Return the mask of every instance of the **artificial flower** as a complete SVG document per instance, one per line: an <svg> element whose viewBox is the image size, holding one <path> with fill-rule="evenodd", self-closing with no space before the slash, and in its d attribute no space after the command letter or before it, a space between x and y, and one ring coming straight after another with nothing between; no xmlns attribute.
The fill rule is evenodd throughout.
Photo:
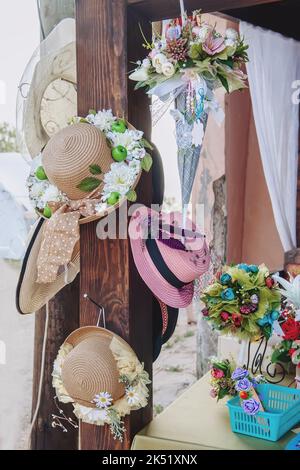
<svg viewBox="0 0 300 470"><path fill-rule="evenodd" d="M254 304L258 304L259 302L259 298L257 294L252 294L254 295L251 295L250 299L253 305Z"/></svg>
<svg viewBox="0 0 300 470"><path fill-rule="evenodd" d="M114 147L119 146L119 145L125 147L129 152L135 148L140 145L140 140L141 140L143 136L143 132L141 131L135 130L131 130L127 129L124 133L119 133L109 132L107 133L107 137L110 141Z"/></svg>
<svg viewBox="0 0 300 470"><path fill-rule="evenodd" d="M107 110L103 109L102 111L99 111L95 114L89 114L86 118L88 121L103 132L107 132L110 130L113 123L116 119L116 117L114 117L111 109Z"/></svg>
<svg viewBox="0 0 300 470"><path fill-rule="evenodd" d="M292 318L288 318L286 321L281 324L281 327L283 331L285 340L292 340L290 341L298 340L300 337L300 322L297 321Z"/></svg>
<svg viewBox="0 0 300 470"><path fill-rule="evenodd" d="M230 314L228 312L224 311L223 310L220 314L220 318L221 317L224 322L225 320L225 322L229 320L230 316Z"/></svg>
<svg viewBox="0 0 300 470"><path fill-rule="evenodd" d="M212 31L210 32L209 32L205 40L202 45L203 50L209 55L211 56L217 54L221 52L225 49L224 38L220 37L215 37Z"/></svg>
<svg viewBox="0 0 300 470"><path fill-rule="evenodd" d="M248 392L252 388L252 384L247 377L242 379L238 380L235 386L236 390L239 392L244 391Z"/></svg>
<svg viewBox="0 0 300 470"><path fill-rule="evenodd" d="M210 33L212 30L212 26L208 24L203 24L201 27L197 26L193 27L193 32L197 37L197 41L198 39L200 43L205 41L206 38L209 32Z"/></svg>
<svg viewBox="0 0 300 470"><path fill-rule="evenodd" d="M233 312L232 317L231 317L235 327L240 327L242 324L242 316L240 314L234 313Z"/></svg>
<svg viewBox="0 0 300 470"><path fill-rule="evenodd" d="M161 68L163 75L167 77L168 78L172 77L175 73L175 69L174 65L170 62L166 62L162 64L162 68Z"/></svg>
<svg viewBox="0 0 300 470"><path fill-rule="evenodd" d="M290 302L294 305L295 308L300 308L300 275L297 275L294 279L292 278L288 281L282 277L278 275L273 275L273 279L280 284L283 288L284 289L280 289L281 294Z"/></svg>
<svg viewBox="0 0 300 470"><path fill-rule="evenodd" d="M127 400L130 406L134 406L138 404L140 400L139 396L135 388L133 387L128 387L125 391Z"/></svg>
<svg viewBox="0 0 300 470"><path fill-rule="evenodd" d="M232 280L231 275L227 273L223 273L220 277L220 280L221 284L225 285L229 284Z"/></svg>
<svg viewBox="0 0 300 470"><path fill-rule="evenodd" d="M106 201L109 196L112 192L118 192L123 198L133 185L136 179L137 174L135 169L131 167L124 162L120 163L115 162L111 164L111 170L104 175L103 200Z"/></svg>
<svg viewBox="0 0 300 470"><path fill-rule="evenodd" d="M94 396L93 402L95 403L95 404L97 408L101 408L105 409L111 406L112 404L112 395L107 392L102 392Z"/></svg>
<svg viewBox="0 0 300 470"><path fill-rule="evenodd" d="M223 378L225 374L224 373L221 369L216 369L218 368L213 367L211 371L211 374L214 378L218 379Z"/></svg>
<svg viewBox="0 0 300 470"><path fill-rule="evenodd" d="M146 69L149 69L151 66L151 62L149 58L144 58L146 59L143 59L142 63L142 67Z"/></svg>
<svg viewBox="0 0 300 470"><path fill-rule="evenodd" d="M235 299L235 296L234 292L232 288L228 288L224 290L223 290L221 294L222 299L224 300L231 301Z"/></svg>
<svg viewBox="0 0 300 470"><path fill-rule="evenodd" d="M224 43L226 47L233 48L236 46L236 41L232 39L226 38L225 39Z"/></svg>
<svg viewBox="0 0 300 470"><path fill-rule="evenodd" d="M247 369L243 368L236 368L233 372L231 376L232 379L235 380L235 381L245 379L243 378L248 377L249 373Z"/></svg>
<svg viewBox="0 0 300 470"><path fill-rule="evenodd" d="M167 56L161 53L158 53L153 57L152 62L153 67L157 70L162 70L162 64L168 62ZM156 73L162 73L161 71L159 72L159 71Z"/></svg>
<svg viewBox="0 0 300 470"><path fill-rule="evenodd" d="M245 413L250 414L248 415L253 415L257 414L260 408L260 403L256 400L252 398L250 398L250 399L242 401L242 403L241 405Z"/></svg>
<svg viewBox="0 0 300 470"><path fill-rule="evenodd" d="M227 28L225 34L225 38L230 39L236 41L238 40L239 35L237 31L235 29L231 28Z"/></svg>

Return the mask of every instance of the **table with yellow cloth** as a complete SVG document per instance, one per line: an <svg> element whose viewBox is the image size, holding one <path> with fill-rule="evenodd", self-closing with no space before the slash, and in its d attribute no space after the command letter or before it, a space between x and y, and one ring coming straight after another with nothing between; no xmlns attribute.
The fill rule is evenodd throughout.
<svg viewBox="0 0 300 470"><path fill-rule="evenodd" d="M225 399L218 403L210 397L209 374L207 374L184 393L159 415L152 420L148 426L135 436L132 446L132 450L283 450L287 444L295 435L291 430L276 443L231 432L229 414Z"/></svg>

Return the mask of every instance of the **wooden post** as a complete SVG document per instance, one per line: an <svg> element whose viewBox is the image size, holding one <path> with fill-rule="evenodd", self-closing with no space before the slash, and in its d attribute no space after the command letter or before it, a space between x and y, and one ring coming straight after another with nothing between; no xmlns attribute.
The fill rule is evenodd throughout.
<svg viewBox="0 0 300 470"><path fill-rule="evenodd" d="M123 0L76 0L77 62L78 90L78 115L85 115L90 108L99 109L112 109L114 114L128 117L129 121L139 129L143 130L149 139L151 124L148 101L143 92L133 94L131 87L127 94L127 58L134 60L143 55L144 51L140 46L141 39L138 27L138 21L147 35L151 34L151 24L132 14L127 22L127 2ZM152 320L151 316L152 302L151 294L139 277L133 264L129 239L115 239L99 240L96 236L96 222L81 226L81 244L80 325L95 325L98 315L97 308L83 299L83 294L87 293L105 308L107 327L121 336L132 345L140 359L145 363L146 370L152 375ZM134 434L150 421L152 414L152 405L150 400L148 407L133 413L125 419L126 435L122 444L112 438L108 426L102 427L83 424L81 430L81 449L129 449ZM151 201L151 174L143 175L138 188L138 201L149 205Z"/></svg>
<svg viewBox="0 0 300 470"><path fill-rule="evenodd" d="M52 375L53 364L59 348L65 339L79 324L79 274L72 284L68 285L50 301L48 306L49 316L49 322L47 330L47 338L42 389L38 415L30 437L30 449L35 450L45 449L66 450L76 450L78 445L78 432L70 426L67 433L63 433L58 429L51 428L51 414L58 413L53 400L55 393L52 384ZM40 0L41 38L46 37L59 22L66 17L74 17L74 0ZM36 313L35 328L34 359L33 394L32 403L32 418L35 413L38 402L42 354L45 326L45 307ZM72 407L68 406L65 410L72 415Z"/></svg>

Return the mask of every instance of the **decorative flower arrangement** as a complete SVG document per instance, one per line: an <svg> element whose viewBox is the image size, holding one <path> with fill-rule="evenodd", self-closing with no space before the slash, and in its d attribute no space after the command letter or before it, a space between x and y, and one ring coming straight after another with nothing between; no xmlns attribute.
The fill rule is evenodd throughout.
<svg viewBox="0 0 300 470"><path fill-rule="evenodd" d="M279 325L281 329L278 333L281 338L281 342L275 346L272 356L272 362L276 362L291 363L300 369L300 276L297 276L289 282L285 279L279 276L274 276L277 282L283 287L280 291L285 300L286 306L282 311L279 320Z"/></svg>
<svg viewBox="0 0 300 470"><path fill-rule="evenodd" d="M87 193L91 193L104 183L99 198L99 203L95 205L96 212L101 212L109 206L113 206L121 199L125 197L131 202L135 202L137 197L133 187L141 170L150 171L152 164L152 158L147 150L152 148L150 144L143 136L143 131L128 129L125 119L119 119L113 115L111 110L96 111L91 109L86 118L74 117L70 120L70 124L82 122L93 125L104 133L111 148L112 158L116 161L111 164L110 171L102 175L102 169L97 165L91 165L89 169L91 175L80 182L77 188ZM56 186L50 184L41 162L41 155L33 163L30 175L27 182L30 199L35 209L49 219L54 211L64 203L69 203L66 195L60 192Z"/></svg>
<svg viewBox="0 0 300 470"><path fill-rule="evenodd" d="M102 426L108 424L114 437L122 442L125 429L123 421L123 417L128 414L147 405L149 393L147 386L150 382L148 373L144 369L143 365L133 356L125 353L117 340L113 339L110 345L111 350L117 363L119 374L119 382L124 384L125 392L125 396L114 402L112 396L106 391L100 391L96 394L91 403L91 407L83 406L70 397L63 384L62 377L62 367L67 356L73 348L68 342L62 346L54 363L53 374L53 385L56 390L56 394L59 401L65 403L73 403L74 413L78 419L88 423ZM54 421L54 426L60 425ZM53 418L58 418L54 415Z"/></svg>
<svg viewBox="0 0 300 470"><path fill-rule="evenodd" d="M48 179L46 175L42 166L41 157L41 153L33 160L30 173L27 182L27 186L29 194L29 197L34 208L38 211L42 213L46 217L50 217L52 212L52 211L48 204L50 201L54 204L58 204L59 205L66 202L67 198L56 186L51 184Z"/></svg>
<svg viewBox="0 0 300 470"><path fill-rule="evenodd" d="M221 272L217 273L215 281L205 289L204 293L201 298L206 305L202 312L205 318L212 323L213 327L222 333L229 334L235 334L243 339L250 339L255 340L263 335L267 338L271 337L274 322L278 320L281 297L277 286L270 274L268 268L264 265L248 265L243 263L235 266L224 266Z"/></svg>
<svg viewBox="0 0 300 470"><path fill-rule="evenodd" d="M135 89L145 88L149 96L154 96L160 100L160 104L153 102L153 109L159 109L156 118L164 114L163 109L167 109L173 101L176 108L170 111L175 120L176 130L176 139L178 150L178 167L182 193L182 208L189 203L209 114L211 112L219 125L224 118L224 113L215 97L214 90L223 86L228 93L246 87L246 76L243 71L244 63L248 61L247 52L248 47L236 31L230 28L222 35L215 26L202 21L200 11L195 11L190 18L182 10L182 17L171 21L164 30L163 36L157 36L149 43L142 32L144 46L148 53L145 59L138 62L135 70L128 77L136 83Z"/></svg>
<svg viewBox="0 0 300 470"><path fill-rule="evenodd" d="M261 408L261 403L255 391L255 387L260 383L264 383L265 381L264 377L260 375L255 377L251 377L247 369L242 367L237 368L228 359L220 361L213 359L211 363L212 364L211 373L211 378L210 383L212 387L210 394L213 398L217 398L218 401L226 396L234 396L239 395L241 401L241 405L245 413L253 415L257 413Z"/></svg>
<svg viewBox="0 0 300 470"><path fill-rule="evenodd" d="M128 78L137 82L136 89L146 87L149 93L161 97L174 92L178 93L187 87L186 106L186 118L193 121L198 120L207 105L206 101L211 101L209 90L222 86L229 92L244 88L246 77L242 70L242 65L248 60L247 53L248 47L240 37L237 31L231 28L227 29L223 35L214 26L202 21L200 11L195 11L192 17L185 17L184 22L180 19L173 20L167 25L165 37L156 37L151 43L143 36L145 42L144 46L148 51L147 57L142 61L138 62L138 66Z"/></svg>

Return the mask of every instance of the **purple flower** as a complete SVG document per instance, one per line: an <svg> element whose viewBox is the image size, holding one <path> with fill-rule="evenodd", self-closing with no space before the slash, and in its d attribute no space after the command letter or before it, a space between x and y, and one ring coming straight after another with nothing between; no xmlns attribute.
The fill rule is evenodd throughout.
<svg viewBox="0 0 300 470"><path fill-rule="evenodd" d="M246 378L245 378L238 380L238 381L235 386L236 390L240 392L241 391L249 391L252 387L252 383Z"/></svg>
<svg viewBox="0 0 300 470"><path fill-rule="evenodd" d="M247 400L244 400L241 405L245 413L249 414L250 415L254 415L258 413L260 407L260 403L255 400L256 399L251 398Z"/></svg>
<svg viewBox="0 0 300 470"><path fill-rule="evenodd" d="M249 375L249 373L246 369L242 368L238 368L233 371L231 378L236 381L239 380L243 379Z"/></svg>

